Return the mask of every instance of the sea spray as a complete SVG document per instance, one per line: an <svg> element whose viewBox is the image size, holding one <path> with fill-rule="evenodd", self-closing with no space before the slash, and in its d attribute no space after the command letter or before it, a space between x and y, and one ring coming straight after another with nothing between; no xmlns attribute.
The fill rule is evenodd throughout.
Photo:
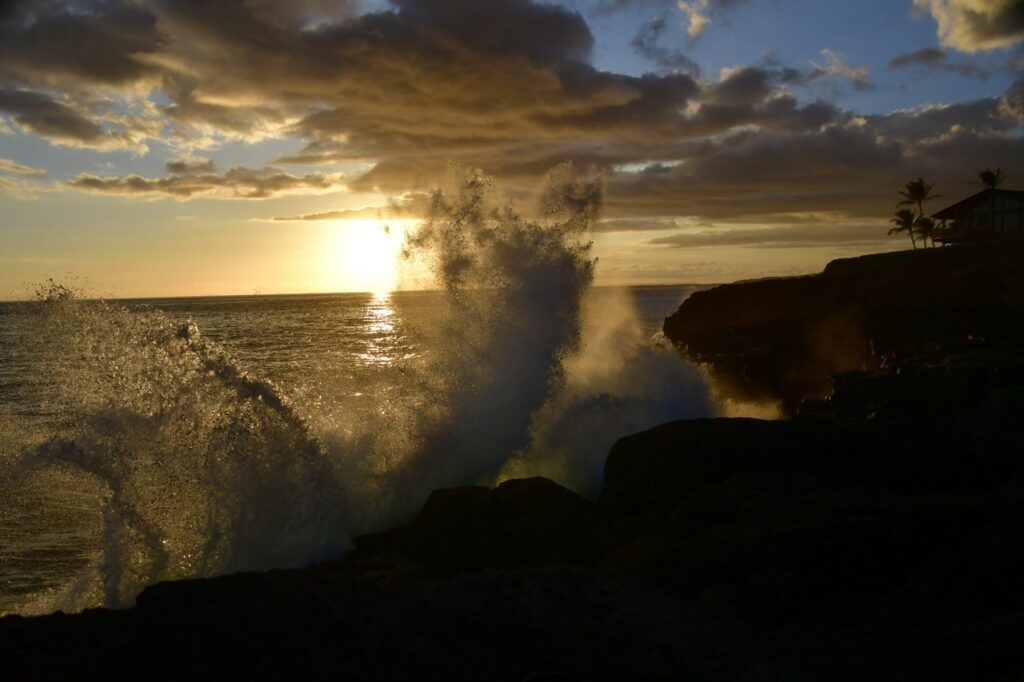
<svg viewBox="0 0 1024 682"><path fill-rule="evenodd" d="M397 465L387 476L393 500L388 509L411 514L435 488L472 483L491 484L509 457L528 443L530 421L555 386L563 380L562 359L579 344L580 302L594 275L589 236L599 212L601 181L580 177L569 164L550 172L533 217L524 216L496 195L492 180L478 171L453 169L449 187L433 192L425 219L407 238L404 256L426 268L443 291L443 317L428 339L429 357L419 375L410 379L426 400L412 406L414 417L400 419L416 436L404 456L389 455Z"/></svg>
<svg viewBox="0 0 1024 682"><path fill-rule="evenodd" d="M418 424L424 431L417 453L400 472L409 478L392 489L402 491L417 504L434 488L469 483L491 484L515 476L544 475L586 494L595 494L601 481L605 456L617 438L670 420L709 416L712 408L703 376L671 350L654 346L642 333L633 302L622 289L596 297L590 287L595 266L590 241L602 201L602 181L582 176L569 163L550 172L532 219L497 200L491 180L477 171L455 170L454 189L434 193L427 218L408 240L406 257L425 259L445 293L446 317L432 346L435 351L422 387L440 401Z"/></svg>
<svg viewBox="0 0 1024 682"><path fill-rule="evenodd" d="M597 494L602 480L605 457L616 440L624 435L648 429L666 421L710 416L712 409L707 388L702 375L692 366L682 361L672 349L654 343L644 336L631 296L624 288L588 292L583 302L582 340L562 361L564 380L558 383L532 420L529 445L506 464L499 479L541 475L550 478L585 495Z"/></svg>
<svg viewBox="0 0 1024 682"><path fill-rule="evenodd" d="M269 383L255 379L239 369L223 349L203 339L197 328L156 311L136 312L105 302L76 300L60 288L38 304L33 337L39 340L38 372L53 372L60 389L54 397L62 428L48 442L22 454L21 470L53 468L103 485L104 540L94 570L81 578L58 607L75 609L99 602L109 606L129 605L141 588L160 580L302 564L344 550L344 498L318 442Z"/></svg>
<svg viewBox="0 0 1024 682"><path fill-rule="evenodd" d="M296 403L294 395L246 371L223 347L204 338L196 325L155 310L77 299L59 286L42 293L31 338L38 341L39 376L50 376L61 427L45 444L24 450L16 467L24 474L55 474L94 490L103 511L103 539L93 567L58 598L24 611L129 604L143 587L160 580L305 564L342 553L353 535L383 529L408 518L437 487L493 483L504 476L545 474L587 493L596 491L604 456L616 437L666 420L702 414L707 394L696 375L673 354L650 351L627 298L588 295L595 265L589 239L600 208L601 184L563 165L551 173L535 209L526 215L498 196L491 180L478 171L454 171L451 185L431 193L425 218L405 244L406 260L424 267L439 291L440 319L420 330L416 360L388 369L396 390L379 391L371 408L349 409L341 396L316 391L316 405ZM326 402L329 418L317 417Z"/></svg>

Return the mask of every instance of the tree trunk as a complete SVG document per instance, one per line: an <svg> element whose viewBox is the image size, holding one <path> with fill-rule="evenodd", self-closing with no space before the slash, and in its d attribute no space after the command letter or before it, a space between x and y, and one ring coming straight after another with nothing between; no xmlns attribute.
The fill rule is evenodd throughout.
<svg viewBox="0 0 1024 682"><path fill-rule="evenodd" d="M995 191L995 186L989 188L991 197L990 206L990 223L989 227L990 233L990 237L994 235L996 231L995 226L996 198Z"/></svg>
<svg viewBox="0 0 1024 682"><path fill-rule="evenodd" d="M918 200L918 205L919 211L918 220L920 220L924 217L923 210L923 204L921 200ZM927 248L927 238L923 238L924 248ZM913 231L912 233L912 240L913 238ZM915 247L916 250L916 244Z"/></svg>

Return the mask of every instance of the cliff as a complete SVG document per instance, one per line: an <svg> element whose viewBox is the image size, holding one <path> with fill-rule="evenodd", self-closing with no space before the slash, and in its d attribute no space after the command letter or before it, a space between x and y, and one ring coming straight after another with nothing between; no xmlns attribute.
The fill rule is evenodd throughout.
<svg viewBox="0 0 1024 682"><path fill-rule="evenodd" d="M823 398L832 391L831 376L848 371L875 371L928 355L945 357L982 348L1016 348L1024 330L1024 243L1015 241L880 254L833 261L819 275L740 282L692 294L664 324L664 334L694 361L706 365L725 394L747 400L779 401L791 415L805 398Z"/></svg>

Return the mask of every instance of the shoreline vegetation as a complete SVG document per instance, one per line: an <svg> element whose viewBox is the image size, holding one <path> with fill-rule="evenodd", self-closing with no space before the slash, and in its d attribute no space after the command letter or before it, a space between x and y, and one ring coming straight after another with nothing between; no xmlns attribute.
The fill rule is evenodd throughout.
<svg viewBox="0 0 1024 682"><path fill-rule="evenodd" d="M435 491L414 518L391 530L355 539L355 549L338 561L311 567L160 584L144 590L133 609L0 619L0 660L9 679L148 678L559 680L762 679L1019 679L1024 673L1020 636L1024 628L1024 422L1024 244L1008 241L881 254L832 262L818 275L728 284L694 294L665 323L665 334L730 396L782 403L788 420L702 419L675 422L621 438L608 454L601 493L592 502L542 477L507 481L495 488L465 487Z"/></svg>

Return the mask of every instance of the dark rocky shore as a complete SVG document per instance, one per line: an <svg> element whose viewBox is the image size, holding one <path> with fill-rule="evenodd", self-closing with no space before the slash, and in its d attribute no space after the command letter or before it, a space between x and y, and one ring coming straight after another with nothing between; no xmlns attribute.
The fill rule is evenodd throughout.
<svg viewBox="0 0 1024 682"><path fill-rule="evenodd" d="M545 479L511 480L494 489L471 487L435 492L415 518L399 528L358 539L354 550L338 562L302 569L161 584L145 590L134 609L0 620L0 675L5 679L68 679L617 680L1024 679L1024 383L1021 358L1021 249L1014 247L893 254L836 262L817 277L735 284L694 295L666 324L666 334L746 394L783 399L797 415L789 420L716 419L675 422L620 439L609 454L601 496L590 502Z"/></svg>
<svg viewBox="0 0 1024 682"><path fill-rule="evenodd" d="M905 377L872 386L884 403L903 397L903 390L917 387L947 391L950 406L957 409L965 398L974 401L993 388L992 381L1019 384L1024 366L1024 240L969 244L957 247L888 253L834 261L819 275L733 283L693 294L664 324L664 333L694 361L705 364L728 395L752 401L779 401L787 414L794 414L806 398L823 398L837 389L845 394L833 403L840 404L868 388L858 381L872 376ZM870 416L881 410L895 417L894 405L864 405ZM921 402L920 409L944 408L937 395ZM903 400L900 409L910 406Z"/></svg>

